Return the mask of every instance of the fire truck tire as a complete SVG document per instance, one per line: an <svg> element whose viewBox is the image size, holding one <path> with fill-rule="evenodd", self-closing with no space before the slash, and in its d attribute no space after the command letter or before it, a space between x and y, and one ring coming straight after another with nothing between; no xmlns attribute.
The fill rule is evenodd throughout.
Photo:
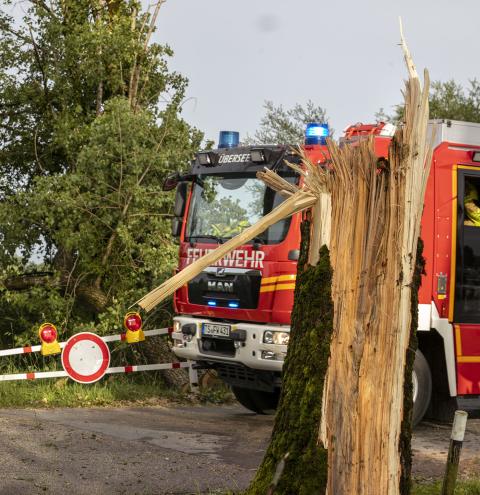
<svg viewBox="0 0 480 495"><path fill-rule="evenodd" d="M413 426L415 426L421 421L425 414L430 403L432 392L432 380L430 368L427 361L421 351L417 349L414 364L413 374L412 372L414 401L412 419Z"/></svg>
<svg viewBox="0 0 480 495"><path fill-rule="evenodd" d="M232 390L238 402L246 408L258 414L274 414L275 411L278 404L279 396L279 391L273 392L267 392L243 388L241 387L232 387Z"/></svg>

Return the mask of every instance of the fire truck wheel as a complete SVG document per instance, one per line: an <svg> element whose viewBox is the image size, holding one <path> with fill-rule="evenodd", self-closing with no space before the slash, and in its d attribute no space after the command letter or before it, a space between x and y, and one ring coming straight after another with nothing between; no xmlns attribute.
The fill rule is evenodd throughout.
<svg viewBox="0 0 480 495"><path fill-rule="evenodd" d="M276 408L278 404L279 396L279 391L273 392L267 392L237 387L232 387L232 390L238 402L246 408L258 414L274 414Z"/></svg>
<svg viewBox="0 0 480 495"><path fill-rule="evenodd" d="M414 363L414 367L412 375L413 389L413 399L414 401L412 418L413 426L416 426L422 419L425 414L431 400L432 388L432 381L431 372L428 363L420 350L417 349Z"/></svg>

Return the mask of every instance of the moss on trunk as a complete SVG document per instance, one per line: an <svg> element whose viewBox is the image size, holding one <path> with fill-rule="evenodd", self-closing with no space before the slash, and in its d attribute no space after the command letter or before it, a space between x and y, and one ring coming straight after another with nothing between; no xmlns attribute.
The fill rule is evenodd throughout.
<svg viewBox="0 0 480 495"><path fill-rule="evenodd" d="M321 246L320 257L317 266L307 265L310 228L310 222L303 222L302 227L302 242L295 293L295 301L292 313L290 342L283 370L283 386L270 444L262 463L247 493L251 495L265 495L272 481L275 469L286 453L289 453L283 473L275 490L275 495L312 495L325 493L327 478L327 451L318 442L318 434L321 416L322 397L325 375L327 370L333 321L333 304L331 298L332 273L328 248Z"/></svg>
<svg viewBox="0 0 480 495"><path fill-rule="evenodd" d="M418 293L421 283L421 277L424 272L425 260L422 255L423 251L423 242L419 238L417 248L415 271L412 283L411 304L411 331L409 345L407 349L404 379L404 413L402 421L399 445L400 453L401 471L399 491L400 495L409 495L411 492L411 479L412 457L411 443L412 431L413 395L412 373L415 359L415 355L418 345L417 337L418 317Z"/></svg>

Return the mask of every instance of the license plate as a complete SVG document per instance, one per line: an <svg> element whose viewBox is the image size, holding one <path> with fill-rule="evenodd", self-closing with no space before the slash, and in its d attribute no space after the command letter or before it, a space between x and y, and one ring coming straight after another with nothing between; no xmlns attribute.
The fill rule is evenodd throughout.
<svg viewBox="0 0 480 495"><path fill-rule="evenodd" d="M208 323L204 323L202 326L202 335L212 337L229 338L230 336L231 326L229 325L218 324Z"/></svg>

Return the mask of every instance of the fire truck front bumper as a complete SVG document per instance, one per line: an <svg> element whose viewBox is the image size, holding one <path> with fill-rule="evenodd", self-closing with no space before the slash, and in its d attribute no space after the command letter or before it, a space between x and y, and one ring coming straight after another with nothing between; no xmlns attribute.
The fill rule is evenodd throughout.
<svg viewBox="0 0 480 495"><path fill-rule="evenodd" d="M197 318L180 316L174 318L174 326L172 336L174 343L173 350L178 357L194 361L241 364L249 368L260 370L281 371L286 354L289 337L290 327L285 325L262 325L243 322L223 322Z"/></svg>

